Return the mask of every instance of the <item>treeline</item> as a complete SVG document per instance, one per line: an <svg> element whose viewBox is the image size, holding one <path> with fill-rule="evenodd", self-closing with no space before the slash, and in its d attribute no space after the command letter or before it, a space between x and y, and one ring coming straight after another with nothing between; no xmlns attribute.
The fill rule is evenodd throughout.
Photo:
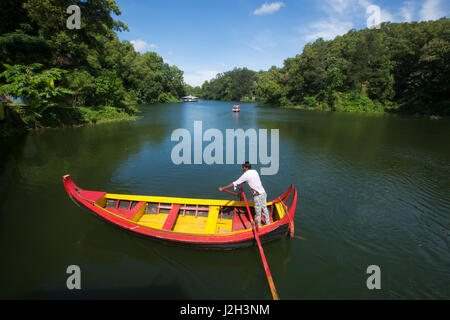
<svg viewBox="0 0 450 320"><path fill-rule="evenodd" d="M208 99L229 100L246 100L246 97L253 97L260 102L277 106L287 106L336 111L364 111L373 112L394 111L408 114L437 115L450 116L450 77L450 19L444 18L437 21L405 23L383 23L379 29L352 30L343 36L339 36L330 41L318 40L305 46L302 53L293 58L286 59L282 68L273 67L267 71L259 73L244 69L238 69L218 75L215 79L204 83L201 89L201 96Z"/></svg>
<svg viewBox="0 0 450 320"><path fill-rule="evenodd" d="M29 106L23 109L28 115L32 122L38 122L44 112L53 106L90 107L106 106L121 108L130 113L137 111L134 105L140 103L163 103L178 100L184 93L183 72L175 66L169 66L155 52L137 53L130 42L118 40L117 32L125 31L128 27L122 22L114 19L113 15L120 16L121 12L114 0L92 0L88 1L66 0L2 0L0 10L2 17L0 25L0 93L6 96L22 97ZM81 29L67 29L66 22L70 15L66 12L68 7L74 4L81 8Z"/></svg>
<svg viewBox="0 0 450 320"><path fill-rule="evenodd" d="M212 100L235 101L247 101L252 99L255 95L255 91L257 87L257 72L244 68L235 68L234 70L218 74L214 79L204 82L199 93L202 98Z"/></svg>

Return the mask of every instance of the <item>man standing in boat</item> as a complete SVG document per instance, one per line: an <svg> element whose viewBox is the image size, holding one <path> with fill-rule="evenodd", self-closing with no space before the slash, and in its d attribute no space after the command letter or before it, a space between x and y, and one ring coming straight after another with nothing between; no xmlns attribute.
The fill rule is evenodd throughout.
<svg viewBox="0 0 450 320"><path fill-rule="evenodd" d="M255 212L256 212L256 220L259 228L261 225L261 209L263 212L266 226L270 223L269 215L266 203L267 203L267 195L262 185L260 177L257 171L251 169L251 165L247 160L242 166L242 171L244 172L240 178L234 182L224 187L219 187L219 192L229 188L234 187L234 190L239 185L245 182L248 183L253 195Z"/></svg>

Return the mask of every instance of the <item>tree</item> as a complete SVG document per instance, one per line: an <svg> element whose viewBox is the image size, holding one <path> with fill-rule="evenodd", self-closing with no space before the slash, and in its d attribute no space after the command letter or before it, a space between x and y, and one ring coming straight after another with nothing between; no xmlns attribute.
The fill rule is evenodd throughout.
<svg viewBox="0 0 450 320"><path fill-rule="evenodd" d="M447 95L450 91L450 81L448 75L450 71L450 42L439 39L433 39L423 47L420 52L419 65L419 70L411 75L411 82L414 88L414 94L416 101L410 101L411 111L417 112L419 108L424 109L425 114L450 116L450 100Z"/></svg>
<svg viewBox="0 0 450 320"><path fill-rule="evenodd" d="M68 88L73 91L73 106L90 106L95 105L95 96L96 92L95 81L95 77L91 75L88 71L75 69L66 75L66 79L68 83Z"/></svg>
<svg viewBox="0 0 450 320"><path fill-rule="evenodd" d="M447 97L449 90L448 76L450 63L449 53L450 33L450 19L444 18L437 21L405 23L398 24L390 23L382 23L380 29L351 30L346 34L329 41L319 39L313 43L306 44L301 54L285 60L284 65L280 70L272 69L259 75L257 92L261 101L277 105L305 105L310 107L315 103L318 109L333 109L336 103L340 110L359 110L379 112L383 108L409 113L446 115L450 113L449 109L450 101Z"/></svg>
<svg viewBox="0 0 450 320"><path fill-rule="evenodd" d="M31 35L36 36L38 35L37 29L36 25L30 22L27 12L22 5L27 1L23 0L2 0L0 3L0 11L2 15L2 19L0 25L0 35L17 32L15 31L19 29L21 30L26 29Z"/></svg>
<svg viewBox="0 0 450 320"><path fill-rule="evenodd" d="M231 101L238 101L246 97L252 97L257 86L256 80L256 72L245 68L235 68L233 70L218 74L215 78L208 82L205 82L202 87L203 96L208 99Z"/></svg>
<svg viewBox="0 0 450 320"><path fill-rule="evenodd" d="M112 71L107 71L95 79L94 83L95 85L95 93L97 98L97 102L106 106L112 106L121 107L125 96L125 91L123 87L122 80Z"/></svg>
<svg viewBox="0 0 450 320"><path fill-rule="evenodd" d="M284 88L280 84L280 78L281 76L280 69L274 66L272 66L267 72L263 72L258 75L256 94L259 101L269 104L279 105L282 100L286 95Z"/></svg>
<svg viewBox="0 0 450 320"><path fill-rule="evenodd" d="M5 65L6 69L0 76L6 79L6 83L0 87L0 94L8 94L17 97L21 97L30 105L26 109L27 115L32 118L35 126L38 126L38 120L46 109L56 105L55 98L71 94L73 92L63 87L55 86L55 81L61 80L62 76L66 71L56 68L41 71L42 65L37 63L28 66L20 65L13 65L15 66Z"/></svg>
<svg viewBox="0 0 450 320"><path fill-rule="evenodd" d="M101 66L99 59L105 47L105 43L114 39L116 31L128 30L125 24L112 18L111 14L121 15L121 12L114 0L92 0L88 1L74 0L28 0L22 5L31 21L37 25L42 36L51 41L52 49L60 67L65 67L69 66L73 67L88 66L93 71L99 70ZM81 8L81 22L82 28L78 30L69 30L66 26L66 21L68 17L66 11L68 6L75 4Z"/></svg>
<svg viewBox="0 0 450 320"><path fill-rule="evenodd" d="M40 63L48 66L51 64L52 54L49 42L42 38L29 35L20 30L19 31L4 34L0 36L0 70L4 70L3 65L5 64L12 65L17 64L26 65L34 63Z"/></svg>

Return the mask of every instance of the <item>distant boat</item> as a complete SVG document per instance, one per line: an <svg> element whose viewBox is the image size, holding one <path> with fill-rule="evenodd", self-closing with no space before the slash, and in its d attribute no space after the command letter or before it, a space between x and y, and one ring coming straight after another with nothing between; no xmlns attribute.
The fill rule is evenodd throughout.
<svg viewBox="0 0 450 320"><path fill-rule="evenodd" d="M199 97L198 99L198 97L190 96L186 96L181 98L184 102L198 102Z"/></svg>
<svg viewBox="0 0 450 320"><path fill-rule="evenodd" d="M234 105L232 111L233 112L240 112L240 106L238 105Z"/></svg>

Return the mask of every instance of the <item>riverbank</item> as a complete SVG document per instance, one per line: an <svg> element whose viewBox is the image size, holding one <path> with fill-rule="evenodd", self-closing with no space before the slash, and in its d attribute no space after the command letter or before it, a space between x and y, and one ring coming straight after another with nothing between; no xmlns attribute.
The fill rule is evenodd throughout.
<svg viewBox="0 0 450 320"><path fill-rule="evenodd" d="M400 104L391 102L383 103L370 99L364 91L361 92L351 91L350 92L340 93L335 92L331 96L329 100L325 99L320 99L319 96L305 97L302 104L292 105L287 105L279 106L283 109L297 109L315 111L349 112L373 114L377 114L381 115L386 114L395 114L405 116L428 119L433 120L437 120L446 118L445 116L439 115L429 111L425 113L412 112L406 103Z"/></svg>
<svg viewBox="0 0 450 320"><path fill-rule="evenodd" d="M339 112L351 112L360 113L375 114L379 114L390 113L387 111L378 109L372 110L371 110L364 108L359 109L347 108L336 108L331 109L331 108L324 104L317 104L317 105L313 107L306 105L288 105L280 106L281 109L294 109L312 111L318 111Z"/></svg>
<svg viewBox="0 0 450 320"><path fill-rule="evenodd" d="M47 109L42 115L37 116L29 113L28 106L24 104L13 103L9 103L4 106L5 119L0 122L0 139L7 139L33 130L54 128L73 127L94 124L100 124L121 121L134 121L140 117L136 114L140 111L134 106L129 106L125 108L119 108L106 106L88 107L56 107Z"/></svg>
<svg viewBox="0 0 450 320"><path fill-rule="evenodd" d="M296 105L292 106L288 105L286 106L281 106L278 108L285 109L293 109L311 111L339 112L348 113L358 113L370 115L377 115L381 116L386 115L396 115L406 117L423 118L421 119L438 120L447 119L448 117L441 116L437 115L425 115L417 113L412 115L406 114L399 112L395 109L391 108L387 108L384 110L379 111L379 110L374 111L360 110L342 109L344 110L331 110L330 108L319 106L315 107L311 107L303 105Z"/></svg>

